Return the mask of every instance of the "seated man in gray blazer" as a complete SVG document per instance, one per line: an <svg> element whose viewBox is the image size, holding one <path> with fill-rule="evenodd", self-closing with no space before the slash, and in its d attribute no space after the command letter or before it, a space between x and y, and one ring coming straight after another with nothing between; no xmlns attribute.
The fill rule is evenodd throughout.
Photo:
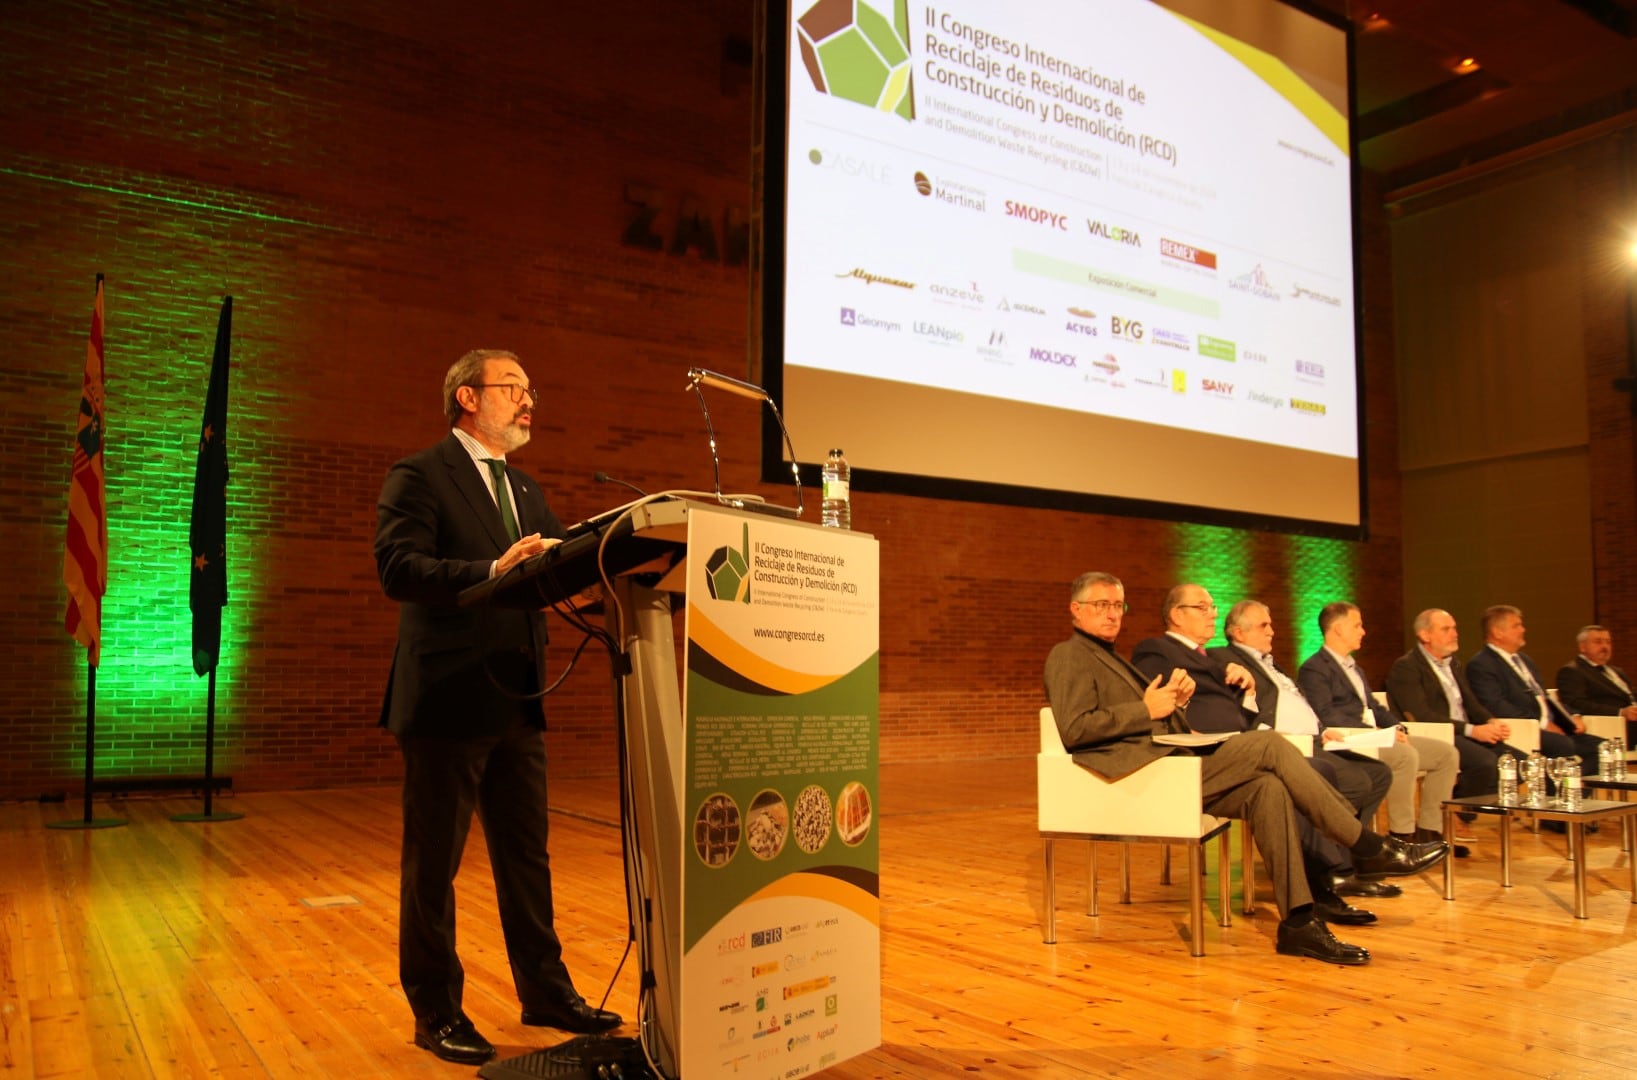
<svg viewBox="0 0 1637 1080"><path fill-rule="evenodd" d="M1250 732L1202 750L1203 811L1216 815L1249 820L1273 882L1281 918L1276 935L1276 951L1338 964L1367 964L1369 952L1337 940L1316 912L1307 883L1299 870L1298 815L1305 815L1334 840L1350 849L1361 874L1376 877L1415 874L1435 866L1448 855L1444 844L1409 844L1373 833L1358 822L1350 805L1314 772L1296 748L1274 732ZM1153 736L1187 728L1186 711L1193 694L1193 681L1183 671L1147 680L1113 649L1127 608L1122 582L1111 574L1090 571L1071 584L1068 608L1074 633L1052 649L1045 664L1044 685L1061 738L1078 763L1112 781L1179 749L1154 742Z"/></svg>
<svg viewBox="0 0 1637 1080"><path fill-rule="evenodd" d="M1398 727L1390 712L1374 703L1367 677L1351 656L1362 644L1366 633L1359 608L1350 603L1337 601L1322 607L1318 619L1324 645L1301 665L1297 680L1325 730L1335 733L1345 729ZM1451 797L1459 772L1459 756L1453 744L1399 730L1394 745L1377 749L1380 760L1392 770L1392 785L1388 797L1389 831L1405 840L1442 837L1442 803ZM1414 807L1418 772L1426 769L1419 816ZM1453 854L1464 858L1468 850L1456 844Z"/></svg>

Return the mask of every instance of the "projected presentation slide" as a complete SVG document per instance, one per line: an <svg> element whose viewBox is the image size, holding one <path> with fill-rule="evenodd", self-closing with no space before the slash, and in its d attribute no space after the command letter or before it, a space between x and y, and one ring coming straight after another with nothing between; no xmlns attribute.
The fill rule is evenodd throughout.
<svg viewBox="0 0 1637 1080"><path fill-rule="evenodd" d="M784 398L793 429L845 447L855 467L1075 491L1343 524L1358 524L1358 420L1351 184L1344 33L1279 4L1158 4L1142 0L963 0L947 4L798 0L789 7L783 327ZM1266 484L1214 482L1182 492L1166 486L1180 463L1207 470L1236 458L1302 490L1258 493ZM1125 482L1086 475L1073 456L1124 449L1144 459L1122 462Z"/></svg>

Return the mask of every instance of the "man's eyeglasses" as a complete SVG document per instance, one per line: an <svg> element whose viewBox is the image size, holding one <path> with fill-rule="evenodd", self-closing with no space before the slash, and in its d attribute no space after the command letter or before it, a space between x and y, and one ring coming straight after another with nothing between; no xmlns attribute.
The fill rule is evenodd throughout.
<svg viewBox="0 0 1637 1080"><path fill-rule="evenodd" d="M531 405L538 405L539 392L537 388L523 386L515 383L503 383L501 384L471 384L477 389L497 388L507 390L513 403L521 403L526 396Z"/></svg>
<svg viewBox="0 0 1637 1080"><path fill-rule="evenodd" d="M1215 604L1197 603L1192 604L1181 604L1175 605L1175 607L1193 609L1212 616L1218 614L1218 609Z"/></svg>
<svg viewBox="0 0 1637 1080"><path fill-rule="evenodd" d="M1086 600L1077 600L1072 602L1080 606L1090 608L1093 613L1100 615L1115 612L1122 614L1129 612L1129 604L1121 601L1097 600L1092 601Z"/></svg>

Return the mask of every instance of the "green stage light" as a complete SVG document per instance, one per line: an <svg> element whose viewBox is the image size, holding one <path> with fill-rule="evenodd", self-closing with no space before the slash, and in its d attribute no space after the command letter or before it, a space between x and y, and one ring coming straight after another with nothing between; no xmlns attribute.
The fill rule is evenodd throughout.
<svg viewBox="0 0 1637 1080"><path fill-rule="evenodd" d="M1298 663L1317 652L1324 642L1317 621L1319 612L1326 603L1341 600L1357 604L1357 544L1350 541L1302 536L1286 536L1285 544L1292 609L1286 617L1285 632L1297 644L1293 662Z"/></svg>
<svg viewBox="0 0 1637 1080"><path fill-rule="evenodd" d="M1248 598L1253 533L1232 528L1184 523L1176 526L1173 548L1175 552L1173 583L1197 583L1208 591L1219 608L1217 624L1218 635L1213 644L1226 643L1222 631L1228 609L1239 600Z"/></svg>

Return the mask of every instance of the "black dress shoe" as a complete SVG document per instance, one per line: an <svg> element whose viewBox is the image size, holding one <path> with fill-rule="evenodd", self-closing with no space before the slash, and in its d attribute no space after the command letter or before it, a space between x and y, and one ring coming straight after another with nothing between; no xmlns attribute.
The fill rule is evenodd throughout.
<svg viewBox="0 0 1637 1080"><path fill-rule="evenodd" d="M437 1017L417 1019L414 1036L415 1045L426 1049L442 1060L463 1064L483 1064L495 1055L495 1049L463 1013L453 1018Z"/></svg>
<svg viewBox="0 0 1637 1080"><path fill-rule="evenodd" d="M1281 954L1308 957L1338 965L1361 965L1370 962L1368 950L1339 941L1320 918L1313 918L1304 926L1294 926L1284 920L1277 927L1276 951Z"/></svg>
<svg viewBox="0 0 1637 1080"><path fill-rule="evenodd" d="M1314 900L1316 914L1326 923L1342 925L1367 925L1377 922L1377 916L1369 911L1351 906L1341 897L1333 892L1316 894Z"/></svg>
<svg viewBox="0 0 1637 1080"><path fill-rule="evenodd" d="M547 1026L571 1033L584 1035L603 1033L619 1027L624 1021L620 1014L590 1006L578 993L570 990L557 1001L526 1009L521 1012L521 1023L527 1026Z"/></svg>
<svg viewBox="0 0 1637 1080"><path fill-rule="evenodd" d="M1367 880L1390 876L1408 876L1428 870L1443 861L1449 854L1448 845L1442 841L1427 843L1407 843L1391 836L1382 838L1382 848L1375 856L1354 858L1356 875Z"/></svg>
<svg viewBox="0 0 1637 1080"><path fill-rule="evenodd" d="M1354 875L1345 877L1333 879L1333 891L1340 896L1349 896L1375 898L1394 898L1402 895L1402 888L1387 881L1364 880Z"/></svg>
<svg viewBox="0 0 1637 1080"><path fill-rule="evenodd" d="M1435 830L1423 828L1417 828L1413 834L1392 833L1394 837L1403 840L1411 840L1419 842L1438 842L1443 840L1443 835ZM1464 859L1470 857L1470 849L1463 844L1451 843L1451 856L1458 859Z"/></svg>

